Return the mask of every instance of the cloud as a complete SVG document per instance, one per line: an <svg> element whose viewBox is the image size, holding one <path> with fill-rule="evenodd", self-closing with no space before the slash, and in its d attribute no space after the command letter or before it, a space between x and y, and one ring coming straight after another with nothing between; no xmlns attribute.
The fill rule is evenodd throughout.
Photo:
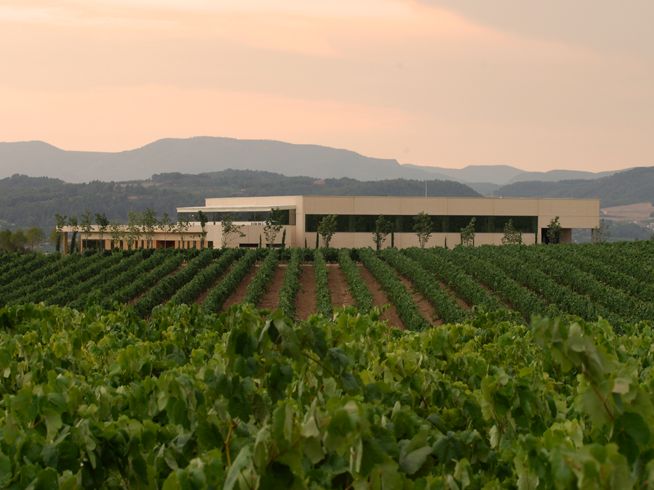
<svg viewBox="0 0 654 490"><path fill-rule="evenodd" d="M513 0L408 0L411 4L415 2L456 12L475 22L481 23L503 31L517 34L525 38L536 39L586 47L605 53L631 53L635 55L650 58L654 55L654 30L651 26L654 18L654 3L650 0L631 0L624 2L616 2L609 0L549 0L537 1Z"/></svg>

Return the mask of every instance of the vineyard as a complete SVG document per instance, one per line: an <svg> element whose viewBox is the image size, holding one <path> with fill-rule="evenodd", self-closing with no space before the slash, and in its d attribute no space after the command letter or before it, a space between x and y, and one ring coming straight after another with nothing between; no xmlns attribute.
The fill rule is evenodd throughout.
<svg viewBox="0 0 654 490"><path fill-rule="evenodd" d="M604 318L616 326L654 319L654 244L649 242L579 246L549 246L460 247L454 250L438 248L401 250L387 249L377 253L369 249L347 250L322 250L236 249L195 251L149 250L82 255L7 254L0 256L0 306L27 303L42 303L81 309L93 305L109 308L128 303L143 318L149 317L157 306L165 304L196 304L207 312L218 313L235 304L248 303L271 310L279 308L291 319L303 320L313 313L331 314L337 308L352 306L364 313L373 312L396 327L419 331L430 326L464 321L480 311L495 312L502 318L527 321L535 314L552 316L571 315L590 321Z"/></svg>
<svg viewBox="0 0 654 490"><path fill-rule="evenodd" d="M152 286L138 309L90 307L82 312L45 305L22 305L0 308L0 488L69 489L81 488L226 489L326 488L361 489L572 488L650 488L654 477L654 371L654 334L648 325L625 326L619 335L607 322L534 319L530 325L500 320L493 313L478 313L469 321L411 333L389 328L387 324L345 309L328 318L320 315L296 324L279 312L270 315L244 304L217 316L204 308L170 305L155 309L146 320L140 314L169 294L171 304L198 294L207 286L172 287L172 281L161 279ZM213 273L230 280L250 272L253 254L236 257L232 254L198 254L177 275L188 269L209 285ZM376 277L392 277L395 288L401 283L388 263L414 265L404 254L384 261L366 253L361 257ZM263 273L270 276L276 261L268 254L252 279L246 295L260 297ZM150 260L162 260L148 270L167 267L174 278L181 257L129 257L135 267ZM291 255L281 291L290 297L297 286L299 258ZM215 286L205 295L212 309L221 303L227 287ZM63 302L65 298L53 283L51 294ZM405 320L418 314L414 307L403 312ZM109 259L88 259L90 268ZM408 302L406 292L388 295ZM363 288L356 298L370 301ZM471 270L484 260L475 256ZM326 258L316 255L318 269ZM315 283L325 283L324 270Z"/></svg>
<svg viewBox="0 0 654 490"><path fill-rule="evenodd" d="M578 246L523 246L372 250L235 249L194 251L150 250L80 255L4 254L0 264L0 488L150 488L166 490L304 488L384 489L473 488L650 488L654 479L654 329L654 246L653 242Z"/></svg>

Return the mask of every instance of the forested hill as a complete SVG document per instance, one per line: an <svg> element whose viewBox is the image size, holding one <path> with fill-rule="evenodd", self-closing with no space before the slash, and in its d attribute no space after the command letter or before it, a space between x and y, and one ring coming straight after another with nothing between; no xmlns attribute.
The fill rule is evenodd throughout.
<svg viewBox="0 0 654 490"><path fill-rule="evenodd" d="M360 181L348 178L334 179L317 179L309 177L288 177L270 172L242 170L227 170L219 172L194 175L175 173L155 175L149 180L122 182L93 182L86 184L71 184L58 179L29 177L18 175L0 180L0 229L36 226L46 229L53 227L55 212L70 216L82 214L86 211L105 213L110 220L126 222L128 212L152 208L160 215L165 212L174 217L176 207L202 205L206 197L229 197L236 196L320 194L327 195L382 195L423 196L426 188L429 196L475 196L479 195L468 186L456 182L435 180L429 181L399 179L375 181Z"/></svg>
<svg viewBox="0 0 654 490"><path fill-rule="evenodd" d="M639 167L594 180L568 180L557 182L534 181L530 182L519 182L501 187L494 193L499 196L510 197L547 197L600 198L602 207L606 207L644 202L654 202L654 167Z"/></svg>

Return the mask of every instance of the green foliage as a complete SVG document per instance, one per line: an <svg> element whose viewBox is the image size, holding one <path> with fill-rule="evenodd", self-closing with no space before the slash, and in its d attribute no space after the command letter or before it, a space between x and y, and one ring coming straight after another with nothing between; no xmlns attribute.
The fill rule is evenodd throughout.
<svg viewBox="0 0 654 490"><path fill-rule="evenodd" d="M224 248L228 247L233 237L244 237L245 235L242 230L243 226L241 225L235 225L231 216L228 215L223 217L221 224L222 240L222 247Z"/></svg>
<svg viewBox="0 0 654 490"><path fill-rule="evenodd" d="M389 220L382 215L379 215L375 222L375 228L373 232L373 240L375 244L377 252L381 249L389 234L393 233L393 226L390 220Z"/></svg>
<svg viewBox="0 0 654 490"><path fill-rule="evenodd" d="M244 301L245 303L249 303L256 306L259 302L269 287L274 274L279 262L277 250L275 249L270 249L254 277L248 285Z"/></svg>
<svg viewBox="0 0 654 490"><path fill-rule="evenodd" d="M263 229L266 238L266 242L269 247L273 247L275 244L276 238L279 233L283 227L282 223L283 221L283 211L277 208L273 208L266 218Z"/></svg>
<svg viewBox="0 0 654 490"><path fill-rule="evenodd" d="M522 238L522 233L514 227L512 219L508 219L510 220L505 224L504 229L504 234L502 238L502 244L507 245L519 245L523 243Z"/></svg>
<svg viewBox="0 0 654 490"><path fill-rule="evenodd" d="M359 250L359 256L362 262L379 283L386 293L389 299L395 306L402 322L407 329L419 331L429 327L429 319L425 319L419 311L409 292L391 268L380 259L377 256L370 248Z"/></svg>
<svg viewBox="0 0 654 490"><path fill-rule="evenodd" d="M426 244L431 236L432 232L432 220L430 215L423 211L414 217L414 226L413 228L418 238L420 248L424 248Z"/></svg>
<svg viewBox="0 0 654 490"><path fill-rule="evenodd" d="M302 251L301 249L296 248L292 249L290 259L284 275L284 279L280 293L279 300L279 307L283 313L292 319L295 315L295 311L296 307L295 302L299 286L299 279L301 271Z"/></svg>
<svg viewBox="0 0 654 490"><path fill-rule="evenodd" d="M337 225L337 215L331 214L322 218L318 226L317 231L323 240L323 244L325 248L329 248L331 240L336 231Z"/></svg>
<svg viewBox="0 0 654 490"><path fill-rule="evenodd" d="M296 325L279 313L266 316L246 305L217 316L187 305L156 309L146 322L128 309L77 311L39 305L25 305L0 309L0 387L3 409L0 414L0 485L13 488L228 488L646 488L654 475L654 397L651 369L654 331L639 324L624 335L617 335L608 323L537 318L530 327L479 314L465 324L445 325L419 332L399 332L366 316L343 310L333 320L317 317Z"/></svg>
<svg viewBox="0 0 654 490"><path fill-rule="evenodd" d="M395 249L387 249L382 252L382 257L400 273L409 279L416 288L434 307L439 317L446 322L457 322L463 320L465 315L464 312L454 299L441 288L437 281L415 261Z"/></svg>
<svg viewBox="0 0 654 490"><path fill-rule="evenodd" d="M313 257L314 261L314 265L316 288L316 296L317 312L326 316L327 317L331 317L332 313L332 306L330 289L328 277L328 271L326 262L323 254L321 250L316 250Z"/></svg>
<svg viewBox="0 0 654 490"><path fill-rule="evenodd" d="M460 244L463 246L474 246L475 232L476 219L474 216L470 221L465 227L461 229L460 236Z"/></svg>
<svg viewBox="0 0 654 490"><path fill-rule="evenodd" d="M45 237L44 232L39 228L30 228L26 230L16 230L12 231L8 230L0 230L0 252L20 252L28 249L33 251L36 247L44 241Z"/></svg>
<svg viewBox="0 0 654 490"><path fill-rule="evenodd" d="M209 291L202 305L203 309L209 312L217 312L221 310L226 300L233 292L243 279L256 263L257 255L256 250L248 250L242 258L235 264L218 284Z"/></svg>
<svg viewBox="0 0 654 490"><path fill-rule="evenodd" d="M560 242L561 228L560 222L558 216L557 216L551 220L547 228L546 232L547 240L549 244L557 244Z"/></svg>
<svg viewBox="0 0 654 490"><path fill-rule="evenodd" d="M370 292L363 280L355 262L351 258L349 249L340 249L338 255L338 261L340 268L343 273L348 284L349 290L359 310L365 313L369 312L373 309L374 301Z"/></svg>

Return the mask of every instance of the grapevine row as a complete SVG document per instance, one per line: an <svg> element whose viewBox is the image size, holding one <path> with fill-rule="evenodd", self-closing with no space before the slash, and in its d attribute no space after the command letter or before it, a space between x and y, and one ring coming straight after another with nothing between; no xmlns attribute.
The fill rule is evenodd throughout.
<svg viewBox="0 0 654 490"><path fill-rule="evenodd" d="M374 306L374 300L359 271L356 264L352 259L350 255L350 251L346 249L341 249L338 254L339 265L346 279L351 294L359 310L365 313L371 311Z"/></svg>
<svg viewBox="0 0 654 490"><path fill-rule="evenodd" d="M359 257L364 265L372 274L379 283L386 293L391 302L395 305L399 316L406 328L412 330L422 330L428 327L429 323L420 313L411 295L390 267L380 259L376 255L371 249L361 249L359 252Z"/></svg>

